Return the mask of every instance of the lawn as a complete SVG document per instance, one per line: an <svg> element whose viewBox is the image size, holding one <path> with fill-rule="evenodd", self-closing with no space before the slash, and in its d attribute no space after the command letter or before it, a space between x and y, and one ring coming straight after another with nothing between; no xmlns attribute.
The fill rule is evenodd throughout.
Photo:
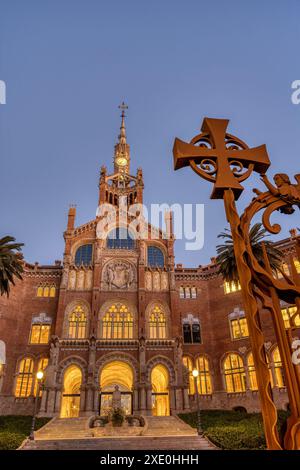
<svg viewBox="0 0 300 470"><path fill-rule="evenodd" d="M243 450L250 449L254 450L265 449L265 441L262 418L260 413L249 414L245 412L239 411L207 410L201 412L201 420L204 433L213 443L222 449L231 450ZM185 414L181 414L178 416L193 427L197 427L197 412ZM283 411L279 411L278 429L280 430L283 424L288 417L288 413Z"/></svg>
<svg viewBox="0 0 300 470"><path fill-rule="evenodd" d="M30 416L16 416L11 415L7 416L0 416L0 450L13 450L18 448L21 444L24 439L29 436L31 427L32 417ZM38 429L48 422L50 418L38 418L36 421L36 425L35 429Z"/></svg>

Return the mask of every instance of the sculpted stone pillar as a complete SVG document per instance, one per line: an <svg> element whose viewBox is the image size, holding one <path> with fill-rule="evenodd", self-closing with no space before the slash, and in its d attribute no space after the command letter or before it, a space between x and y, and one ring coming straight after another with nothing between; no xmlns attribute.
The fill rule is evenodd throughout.
<svg viewBox="0 0 300 470"><path fill-rule="evenodd" d="M183 390L181 388L177 388L175 391L176 395L176 410L178 411L182 411L183 409Z"/></svg>
<svg viewBox="0 0 300 470"><path fill-rule="evenodd" d="M173 384L170 388L170 393L169 391L170 397L170 414L173 415L176 409L176 401L175 392L176 388Z"/></svg>
<svg viewBox="0 0 300 470"><path fill-rule="evenodd" d="M189 399L188 390L187 388L184 388L183 392L184 404L184 411L189 411L190 409Z"/></svg>
<svg viewBox="0 0 300 470"><path fill-rule="evenodd" d="M139 391L140 399L140 410L141 412L145 412L146 408L146 393L145 388L146 387L142 386Z"/></svg>
<svg viewBox="0 0 300 470"><path fill-rule="evenodd" d="M147 397L147 404L146 406L147 410L146 411L147 415L151 415L152 413L152 389L150 384L149 386L148 384L146 393Z"/></svg>
<svg viewBox="0 0 300 470"><path fill-rule="evenodd" d="M133 392L133 413L137 412L139 410L138 395L138 391L135 385Z"/></svg>

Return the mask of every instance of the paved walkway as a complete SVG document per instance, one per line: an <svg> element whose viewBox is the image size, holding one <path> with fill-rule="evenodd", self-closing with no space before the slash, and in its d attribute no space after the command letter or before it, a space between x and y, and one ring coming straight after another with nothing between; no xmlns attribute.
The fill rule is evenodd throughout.
<svg viewBox="0 0 300 470"><path fill-rule="evenodd" d="M206 439L197 435L196 430L191 427L175 416L167 417L150 417L146 416L147 424L143 435L139 436L123 437L119 436L113 437L93 437L93 430L88 427L89 418L82 418L64 419L56 418L52 420L35 433L35 441L29 441L28 439L20 450L157 450L215 450L216 448Z"/></svg>

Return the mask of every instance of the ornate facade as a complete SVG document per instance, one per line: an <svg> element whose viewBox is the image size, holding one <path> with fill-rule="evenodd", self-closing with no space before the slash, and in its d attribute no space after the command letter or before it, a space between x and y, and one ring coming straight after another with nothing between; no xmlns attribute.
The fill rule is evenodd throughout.
<svg viewBox="0 0 300 470"><path fill-rule="evenodd" d="M238 284L225 283L218 274L214 258L208 266L186 268L174 262L174 238L172 234L172 216L166 213L166 224L171 235L167 239L161 230L156 229L156 240L151 237L152 228L148 223L139 230L146 230L147 236L139 239L133 237L127 225L122 224L120 197L130 207L143 202L143 174L140 168L134 177L130 173L130 148L126 139L123 108L119 142L115 145L113 174L108 174L105 167L101 168L99 183L99 212L95 220L75 227L76 207L69 208L63 263L57 261L53 266L32 265L24 262L24 280L17 282L9 297L0 297L0 414L28 414L33 412L34 398L38 391L35 375L42 368L45 372L45 380L41 396L40 415L69 417L105 413L110 406L114 387L118 384L122 398L122 405L128 413L136 412L159 415L174 414L196 408L196 386L202 408L245 408L249 411L259 410L255 370L248 335L248 329ZM273 392L278 408L286 408L288 403L280 357L273 332L272 322L267 312L261 311L261 321L267 337L265 348L269 363ZM295 245L298 235L294 229L289 238L278 243L284 254L283 271L290 270L292 262L300 274L300 263L296 256ZM295 306L282 304L282 313L289 338L299 337L300 319L296 316L293 329L291 321ZM108 204L116 208L117 219L108 223L101 211ZM195 367L200 374L195 382L191 372Z"/></svg>

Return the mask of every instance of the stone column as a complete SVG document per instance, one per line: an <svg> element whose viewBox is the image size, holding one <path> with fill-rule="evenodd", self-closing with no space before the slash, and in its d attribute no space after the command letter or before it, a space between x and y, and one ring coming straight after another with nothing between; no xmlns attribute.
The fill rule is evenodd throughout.
<svg viewBox="0 0 300 470"><path fill-rule="evenodd" d="M41 414L45 414L46 410L47 400L48 394L48 390L46 389L45 388L42 392L41 402L40 404L39 415Z"/></svg>
<svg viewBox="0 0 300 470"><path fill-rule="evenodd" d="M146 387L142 386L139 391L140 399L140 410L141 412L145 412L146 410L146 395L145 388Z"/></svg>
<svg viewBox="0 0 300 470"><path fill-rule="evenodd" d="M100 404L100 389L99 387L95 387L94 390L94 412L98 415L100 412L99 408Z"/></svg>
<svg viewBox="0 0 300 470"><path fill-rule="evenodd" d="M170 394L170 414L173 415L176 409L176 403L175 390L175 386L171 386L170 389L169 396Z"/></svg>
<svg viewBox="0 0 300 470"><path fill-rule="evenodd" d="M137 412L139 409L138 396L138 392L137 388L134 388L133 393L133 413Z"/></svg>
<svg viewBox="0 0 300 470"><path fill-rule="evenodd" d="M190 409L189 399L188 390L186 387L183 391L184 405L184 411L189 411Z"/></svg>
<svg viewBox="0 0 300 470"><path fill-rule="evenodd" d="M178 411L182 411L183 409L183 393L181 388L177 388L175 391L176 395L176 410Z"/></svg>
<svg viewBox="0 0 300 470"><path fill-rule="evenodd" d="M88 386L87 390L86 391L86 406L85 408L87 412L92 412L94 407L94 390L92 386Z"/></svg>
<svg viewBox="0 0 300 470"><path fill-rule="evenodd" d="M84 415L86 404L86 391L85 387L80 387L80 400L79 415L80 417L83 413Z"/></svg>
<svg viewBox="0 0 300 470"><path fill-rule="evenodd" d="M50 404L52 400L50 400L50 396L53 396L53 406L55 401L55 410L54 408L55 413L59 415L60 414L62 395L62 393L60 389L57 389L55 393L55 390L50 390L49 394L48 403L49 408L50 408Z"/></svg>
<svg viewBox="0 0 300 470"><path fill-rule="evenodd" d="M152 390L151 386L148 386L147 389L147 415L151 415L152 413Z"/></svg>

